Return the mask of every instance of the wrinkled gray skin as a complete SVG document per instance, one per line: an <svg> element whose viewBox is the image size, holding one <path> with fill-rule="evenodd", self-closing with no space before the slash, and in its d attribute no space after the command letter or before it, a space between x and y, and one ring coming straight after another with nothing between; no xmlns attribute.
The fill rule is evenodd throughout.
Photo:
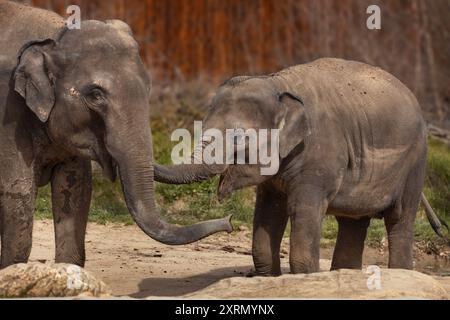
<svg viewBox="0 0 450 320"><path fill-rule="evenodd" d="M119 172L127 205L132 216L141 229L152 238L167 244L183 244L192 242L218 231L231 231L229 219L214 220L186 227L178 227L168 224L160 218L155 205L153 176L151 131L148 125L149 111L148 105L150 82L140 58L138 47L127 24L116 20L107 22L91 21L82 22L81 30L65 30L62 18L54 13L12 3L0 1L0 125L0 201L1 267L27 261L31 248L33 214L37 188L51 182L56 246L56 262L74 263L83 266L85 259L84 239L91 194L91 160L97 161L111 180L115 180L116 170Z"/></svg>
<svg viewBox="0 0 450 320"><path fill-rule="evenodd" d="M326 214L336 216L339 226L338 236L331 269L346 268L361 268L364 243L368 226L372 217L384 218L389 240L389 267L411 269L413 265L413 226L421 195L424 179L427 149L426 142L426 127L416 98L398 79L378 68L357 62L326 58L289 68L268 76L232 78L220 87L203 124L204 130L210 128L229 129L238 128L280 128L280 168L276 176L260 176L260 165L182 165L169 167L155 166L155 180L168 183L188 183L209 178L217 174L221 175L218 191L220 199L238 188L257 185L257 196L254 216L253 257L257 275L280 275L280 243L289 217L291 222L290 253L291 273L306 273L319 271L319 247L322 221Z"/></svg>

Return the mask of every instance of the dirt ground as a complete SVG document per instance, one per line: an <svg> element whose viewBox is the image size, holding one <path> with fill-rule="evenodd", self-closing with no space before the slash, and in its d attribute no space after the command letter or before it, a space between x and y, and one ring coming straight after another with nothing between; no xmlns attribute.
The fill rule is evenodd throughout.
<svg viewBox="0 0 450 320"><path fill-rule="evenodd" d="M251 236L250 231L246 230L235 232L231 234L222 233L211 236L194 244L182 246L169 246L161 244L149 238L135 225L125 226L117 224L103 225L89 223L86 240L87 254L86 269L104 281L113 291L113 295L128 295L136 298L150 296L178 296L199 290L221 279L236 276L243 276L252 270L251 243ZM54 243L53 222L49 220L35 221L33 247L30 260L44 262L53 260L54 254ZM416 269L426 273L448 275L450 268L448 260L422 253L416 252ZM365 252L364 265L375 264L385 267L387 260L387 253L382 249L368 248ZM283 272L288 274L288 239L284 239L282 247L282 258ZM332 255L332 247L321 249L321 259L330 259ZM445 277L445 284L449 284L450 277Z"/></svg>

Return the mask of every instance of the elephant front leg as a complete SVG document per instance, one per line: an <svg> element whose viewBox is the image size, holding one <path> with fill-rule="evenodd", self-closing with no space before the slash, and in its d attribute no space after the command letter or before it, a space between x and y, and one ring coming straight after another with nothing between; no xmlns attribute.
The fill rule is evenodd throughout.
<svg viewBox="0 0 450 320"><path fill-rule="evenodd" d="M280 246L288 218L286 208L286 196L273 190L273 188L260 186L258 188L254 219L253 235L252 254L256 272L255 275L269 275L276 276L281 275L280 260Z"/></svg>
<svg viewBox="0 0 450 320"><path fill-rule="evenodd" d="M364 244L367 232L367 229L370 223L370 217L363 217L359 219L355 219L344 217L336 217L338 224L338 234L335 249L333 255L331 270L346 268L349 269L362 269L362 259L364 248Z"/></svg>
<svg viewBox="0 0 450 320"><path fill-rule="evenodd" d="M323 192L312 189L293 192L289 195L288 204L288 211L291 221L290 252L290 264L291 274L319 272L320 241L321 235L321 225L327 209L327 201L321 196Z"/></svg>
<svg viewBox="0 0 450 320"><path fill-rule="evenodd" d="M17 179L12 185L0 198L0 218L3 220L0 222L1 230L1 257L0 268L4 268L10 265L18 263L27 263L31 251L32 243L33 216L36 193L35 187L31 179Z"/></svg>
<svg viewBox="0 0 450 320"><path fill-rule="evenodd" d="M54 219L56 248L55 261L58 263L69 263L84 266L85 260L85 236L87 221L90 205L92 188L91 167L90 161L78 159L73 159L56 166L54 170L51 183L52 191L52 207Z"/></svg>

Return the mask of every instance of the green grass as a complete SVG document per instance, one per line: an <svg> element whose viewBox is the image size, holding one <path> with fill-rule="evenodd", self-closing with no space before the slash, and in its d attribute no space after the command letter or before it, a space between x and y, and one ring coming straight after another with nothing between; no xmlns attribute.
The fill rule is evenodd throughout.
<svg viewBox="0 0 450 320"><path fill-rule="evenodd" d="M233 214L233 224L237 226L242 224L251 225L255 195L254 188L249 188L235 192L222 203L218 202L216 194L217 178L205 182L186 185L174 185L156 184L156 199L162 214L170 222L180 224L190 224L201 220L224 217L229 214ZM170 152L175 143L170 141L170 133L177 127L191 128L194 119L201 119L205 101L205 92L199 94L198 90L205 90L197 87L191 91L183 89L168 96L159 97L151 103L163 113L154 115L151 125L153 133L154 157L158 163L170 164ZM428 167L425 191L427 197L438 215L450 224L450 148L437 140L429 139L429 146ZM112 184L96 171L94 175L94 192L89 219L91 221L103 224L107 222L129 224L133 223L124 202L122 193L119 183ZM421 209L416 220L415 232L417 241L435 241L439 242ZM51 218L50 189L46 187L40 189L37 201L36 214L38 218ZM382 220L373 219L368 231L368 244L372 246L379 246L386 234ZM335 240L337 233L337 223L333 217L327 217L323 224L322 235L325 242L330 244ZM202 101L200 106L196 101Z"/></svg>
<svg viewBox="0 0 450 320"><path fill-rule="evenodd" d="M429 141L428 164L426 182L424 192L430 202L436 213L440 217L450 225L450 147L435 139L430 138ZM436 239L436 236L427 223L422 209L419 215L419 219L416 220L416 236L420 237L424 240L431 240Z"/></svg>
<svg viewBox="0 0 450 320"><path fill-rule="evenodd" d="M89 221L104 224L108 222L129 224L134 223L126 207L119 182L113 184L99 173L94 173L93 186L93 194L89 216ZM52 217L51 210L51 191L49 186L40 189L38 195L35 214L37 218L47 219Z"/></svg>
<svg viewBox="0 0 450 320"><path fill-rule="evenodd" d="M369 227L367 237L366 244L372 247L379 247L381 244L384 237L386 237L386 233L383 221L379 219L372 219L371 223ZM327 216L323 221L322 230L322 238L325 239L324 244L326 245L334 243L337 236L338 227L337 222L335 218L331 216Z"/></svg>

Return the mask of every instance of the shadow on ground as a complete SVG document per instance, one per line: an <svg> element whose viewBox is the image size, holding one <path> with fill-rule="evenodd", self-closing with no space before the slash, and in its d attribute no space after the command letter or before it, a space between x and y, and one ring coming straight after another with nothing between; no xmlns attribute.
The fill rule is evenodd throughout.
<svg viewBox="0 0 450 320"><path fill-rule="evenodd" d="M207 287L214 283L226 278L235 277L243 277L253 270L252 264L247 266L239 267L220 268L209 271L209 272L188 277L174 278L149 278L142 280L139 284L139 292L129 295L134 298L144 298L150 296L169 296L174 297L189 294ZM284 274L289 272L289 268L283 268L282 272Z"/></svg>

